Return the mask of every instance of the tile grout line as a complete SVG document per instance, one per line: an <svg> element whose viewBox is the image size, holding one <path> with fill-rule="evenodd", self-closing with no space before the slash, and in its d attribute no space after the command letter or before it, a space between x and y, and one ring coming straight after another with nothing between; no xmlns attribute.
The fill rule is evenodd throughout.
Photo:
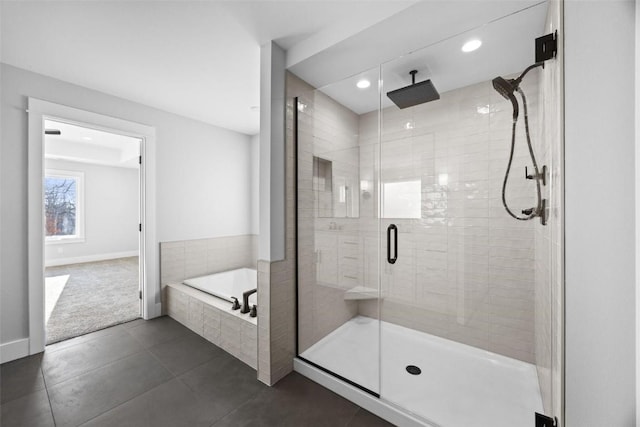
<svg viewBox="0 0 640 427"><path fill-rule="evenodd" d="M95 419L113 410L114 410L136 398L140 397L146 394L151 392L156 389L167 384L169 382L175 378L171 378L161 383L156 386L137 395L132 397L125 401L113 407L106 410L87 420L81 423L78 427L85 425Z"/></svg>
<svg viewBox="0 0 640 427"><path fill-rule="evenodd" d="M101 365L83 372L77 374L61 381L51 385L52 388L58 387L60 385L66 383L70 380L76 379L81 376L93 372L111 365L122 360L139 354L147 350L143 348L139 351L123 356L108 362L108 363ZM43 374L43 378L47 378ZM45 382L46 384L46 379Z"/></svg>
<svg viewBox="0 0 640 427"><path fill-rule="evenodd" d="M41 365L39 368L39 370L43 380L45 393L47 394L47 397L51 414L54 425L55 426L57 425L51 401L51 399L48 388L46 379L44 375L44 372Z"/></svg>
<svg viewBox="0 0 640 427"><path fill-rule="evenodd" d="M47 352L46 347L63 343L70 340L82 338L92 334L110 329L114 329L113 333L109 333L101 336L85 339L87 340L72 344L67 346L59 349L54 348L48 350L48 353L51 354L71 348L75 347L79 345L91 342L97 339L100 339L106 336L112 335L116 333L118 329L123 329L121 330L126 331L130 328L124 328L120 325L122 325L129 322L125 322L107 327L81 335L63 340L57 342L52 344L48 344L44 347Z"/></svg>
<svg viewBox="0 0 640 427"><path fill-rule="evenodd" d="M260 394L265 393L266 393L266 389L262 389L264 390L259 390L253 395L246 400L229 411L213 422L209 427L213 427L218 423L231 414L237 411L242 407L251 401L257 398Z"/></svg>
<svg viewBox="0 0 640 427"><path fill-rule="evenodd" d="M79 335L72 336L64 338L52 343L46 343L44 347L54 345L68 341L73 339L85 337L94 333L104 331L112 328L116 328L120 327L125 330L129 328L122 327L122 325L135 321L141 318L140 316L136 318L127 320L123 320L118 323L102 327L98 329L91 331L84 332ZM82 342L78 342L80 343L70 345L59 350L52 350L54 352L66 349L82 343ZM94 337L96 338L91 338L84 342L89 342L100 337Z"/></svg>
<svg viewBox="0 0 640 427"><path fill-rule="evenodd" d="M92 420L110 411L119 407L124 404L149 392L159 387L164 385L168 382L175 378L172 372L161 363L147 348L143 348L141 351L134 353L106 364L101 367L106 367L114 363L124 359L128 357L140 354L145 352L150 355L153 359L157 361L161 367L167 371L172 377L160 383L156 386L148 390L142 392L113 407L108 409L85 421L78 425L80 426L84 425L88 423Z"/></svg>
<svg viewBox="0 0 640 427"><path fill-rule="evenodd" d="M185 382L179 377L181 377L202 366L220 357L224 357L224 355L219 355L211 358L197 365L178 375L175 375L175 378L182 382L188 389L195 393L195 390L194 390Z"/></svg>
<svg viewBox="0 0 640 427"><path fill-rule="evenodd" d="M345 423L344 427L348 427L352 422L355 418L358 413L361 409L362 408L356 405L356 409L350 419Z"/></svg>

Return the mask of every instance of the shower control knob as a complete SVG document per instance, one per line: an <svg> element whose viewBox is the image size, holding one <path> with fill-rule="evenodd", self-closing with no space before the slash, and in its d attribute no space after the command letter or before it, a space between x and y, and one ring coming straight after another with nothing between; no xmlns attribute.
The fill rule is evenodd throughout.
<svg viewBox="0 0 640 427"><path fill-rule="evenodd" d="M528 169L526 165L525 167L525 178L529 180L531 180L535 178L535 176L533 175L528 174Z"/></svg>

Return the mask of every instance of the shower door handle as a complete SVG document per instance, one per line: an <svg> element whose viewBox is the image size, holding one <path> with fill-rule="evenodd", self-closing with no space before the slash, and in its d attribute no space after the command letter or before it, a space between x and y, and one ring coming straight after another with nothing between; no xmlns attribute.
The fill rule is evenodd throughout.
<svg viewBox="0 0 640 427"><path fill-rule="evenodd" d="M388 263L393 264L397 261L398 253L398 230L396 224L390 224L387 229L387 259ZM392 230L394 235L393 241L394 241L393 257L391 257L391 236Z"/></svg>

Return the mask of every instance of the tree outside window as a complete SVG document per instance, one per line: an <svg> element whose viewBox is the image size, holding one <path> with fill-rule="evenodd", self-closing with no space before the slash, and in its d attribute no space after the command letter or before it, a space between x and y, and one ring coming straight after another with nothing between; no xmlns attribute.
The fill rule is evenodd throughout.
<svg viewBox="0 0 640 427"><path fill-rule="evenodd" d="M82 205L81 207L82 174L77 172L65 171L55 171L47 170L45 175L44 186L45 233L48 241L59 240L82 239L81 218Z"/></svg>

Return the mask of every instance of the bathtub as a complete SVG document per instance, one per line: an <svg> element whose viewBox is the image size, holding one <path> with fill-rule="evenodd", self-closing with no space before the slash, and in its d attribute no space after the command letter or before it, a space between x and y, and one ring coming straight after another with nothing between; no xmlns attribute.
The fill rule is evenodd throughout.
<svg viewBox="0 0 640 427"><path fill-rule="evenodd" d="M257 274L255 269L243 268L219 273L167 284L165 290L166 314L204 338L245 363L253 369L257 369L257 317L252 317L247 313L243 314L238 310L232 310L232 297L237 298L242 305L242 292L257 288ZM256 304L258 294L254 293L249 298L249 305Z"/></svg>
<svg viewBox="0 0 640 427"><path fill-rule="evenodd" d="M184 284L229 302L233 302L233 298L236 297L241 305L243 302L243 292L257 288L257 270L248 268L242 268L240 269L232 270L184 280ZM249 307L257 303L257 292L249 296Z"/></svg>

